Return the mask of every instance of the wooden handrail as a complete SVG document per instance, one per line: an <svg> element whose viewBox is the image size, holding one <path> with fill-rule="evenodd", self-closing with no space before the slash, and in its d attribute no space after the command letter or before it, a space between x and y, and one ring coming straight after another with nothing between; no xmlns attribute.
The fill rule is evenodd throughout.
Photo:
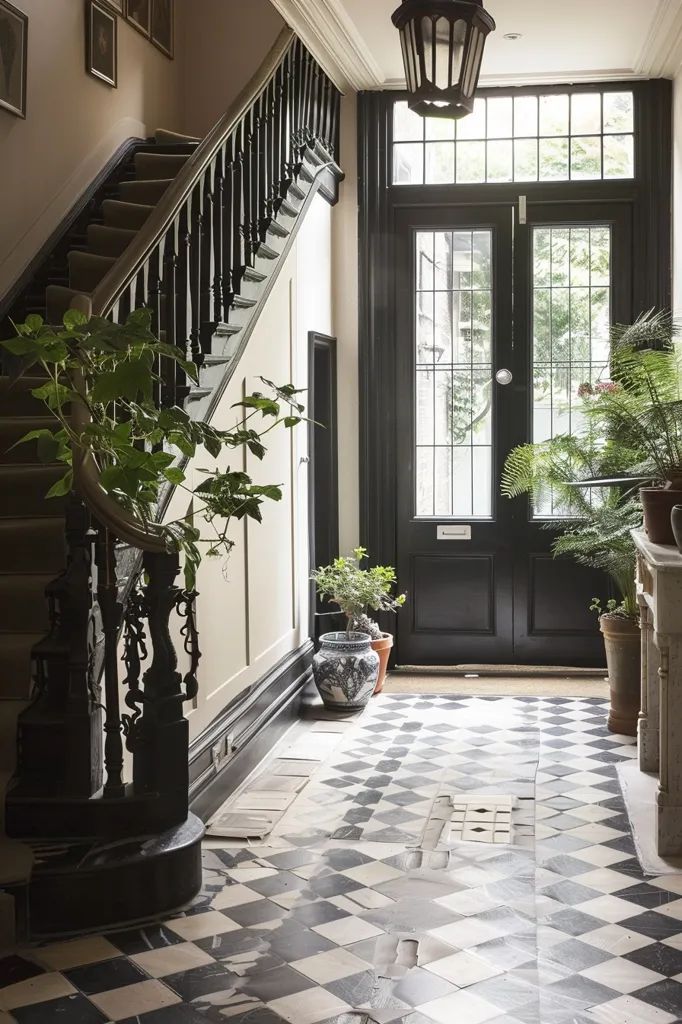
<svg viewBox="0 0 682 1024"><path fill-rule="evenodd" d="M198 178L209 166L220 147L253 105L271 80L295 40L295 34L286 26L279 35L272 49L259 69L188 160L133 241L100 282L92 294L92 314L106 317L127 285L135 276L149 255L160 242L189 198Z"/></svg>
<svg viewBox="0 0 682 1024"><path fill-rule="evenodd" d="M296 41L293 31L287 27L282 30L270 52L258 70L204 140L197 147L132 242L89 296L81 295L72 301L71 306L91 315L108 317L126 289L134 288L134 282L154 253L164 245L164 240L188 204L199 181L208 172L229 138L243 123L270 85ZM74 478L77 489L99 521L123 542L143 551L157 553L165 551L165 543L159 527L153 523L142 524L121 507L101 486L99 467L90 452L80 448L74 451ZM85 404L77 404L73 410L75 430L83 430L89 422L89 414Z"/></svg>

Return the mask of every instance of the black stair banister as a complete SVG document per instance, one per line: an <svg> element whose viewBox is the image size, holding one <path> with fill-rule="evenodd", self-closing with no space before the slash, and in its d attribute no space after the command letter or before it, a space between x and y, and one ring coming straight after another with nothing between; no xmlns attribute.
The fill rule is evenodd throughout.
<svg viewBox="0 0 682 1024"><path fill-rule="evenodd" d="M55 585L52 643L42 642L41 692L52 711L47 725L38 714L38 700L20 720L20 759L14 786L8 798L8 828L16 838L69 837L73 844L94 841L90 863L105 866L112 880L148 856L140 836L165 834L158 847L171 865L167 888L149 894L149 912L160 913L185 901L200 877L198 861L201 826L188 812L188 723L182 705L197 693L198 640L194 615L194 597L177 587L178 556L168 552L158 526L127 513L100 485L100 470L91 454L75 447L73 515L80 527L69 548L78 552L78 593L89 629L73 681L79 684L81 722L71 718L68 653L59 620L61 576ZM163 360L154 397L159 408L185 405L189 415L209 419L235 368L306 212L319 187L331 198L342 175L336 164L339 95L302 44L286 29L258 73L208 137L188 153L157 156L149 146L134 163L137 173L102 204L102 220L83 233L90 251L72 246L72 283L93 289L48 288L48 310L71 308L120 322L136 307L151 309L154 333L200 366L199 386L169 360ZM100 880L73 877L73 928L103 926L110 914ZM48 725L59 770L69 759L69 736L79 745L77 777L65 803L59 786L48 786L49 760L39 752ZM65 877L47 867L40 880L41 906L33 906L34 935L53 930L56 911L47 912L45 900L63 908ZM182 679L169 633L169 616L180 615L191 670ZM123 864L110 863L96 842L125 840L131 858ZM118 922L139 916L140 894L124 893L115 916ZM69 415L76 436L90 425L86 402L73 404ZM119 693L118 650L122 638L127 674ZM123 741L132 757L132 780L124 775Z"/></svg>

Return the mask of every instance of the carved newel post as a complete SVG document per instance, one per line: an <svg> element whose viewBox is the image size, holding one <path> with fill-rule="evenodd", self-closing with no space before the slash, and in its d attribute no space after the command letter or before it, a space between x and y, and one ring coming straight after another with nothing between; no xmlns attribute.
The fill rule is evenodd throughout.
<svg viewBox="0 0 682 1024"><path fill-rule="evenodd" d="M142 715L131 723L129 745L134 755L133 777L135 793L158 794L160 798L160 811L166 826L183 822L188 812L188 748L189 742L188 723L183 714L183 701L193 698L197 692L196 669L199 657L193 613L193 598L174 584L180 568L177 554L148 554L144 555L144 569L148 579L142 606L148 622L149 638L153 651L151 664L144 674L142 695L137 690L137 700L142 696ZM186 638L186 649L192 654L192 668L184 679L178 669L178 662L169 627L171 613L176 609L183 612L187 621L182 631Z"/></svg>

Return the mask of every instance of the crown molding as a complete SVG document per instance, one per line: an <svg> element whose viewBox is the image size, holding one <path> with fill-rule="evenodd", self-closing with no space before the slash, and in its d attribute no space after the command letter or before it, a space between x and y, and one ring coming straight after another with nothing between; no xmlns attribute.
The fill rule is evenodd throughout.
<svg viewBox="0 0 682 1024"><path fill-rule="evenodd" d="M338 0L270 0L282 17L302 40L337 87L343 92L350 90L380 89L384 87L384 77L381 70L356 27Z"/></svg>
<svg viewBox="0 0 682 1024"><path fill-rule="evenodd" d="M659 0L652 24L633 69L636 75L649 78L674 77L682 65L682 0Z"/></svg>

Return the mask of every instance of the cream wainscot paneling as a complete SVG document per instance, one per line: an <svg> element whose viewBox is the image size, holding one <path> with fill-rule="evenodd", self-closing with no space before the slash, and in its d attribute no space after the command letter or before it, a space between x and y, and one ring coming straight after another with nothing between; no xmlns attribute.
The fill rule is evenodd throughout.
<svg viewBox="0 0 682 1024"><path fill-rule="evenodd" d="M283 485L283 501L263 504L263 523L235 523L231 531L235 546L229 557L205 558L198 576L197 620L202 654L199 673L200 692L193 709L189 709L191 738L195 738L247 687L258 681L285 655L299 646L307 637L308 609L308 504L307 425L290 430L277 428L267 435L267 455L262 462L249 455L242 464L256 481ZM239 413L231 407L245 394L263 387L260 377L308 388L308 330L331 331L331 208L318 196L309 211L213 421L221 429L233 426ZM201 480L200 468L210 463L200 453L191 467L192 486ZM181 514L189 497L177 491L169 515ZM225 455L223 465L238 465Z"/></svg>

